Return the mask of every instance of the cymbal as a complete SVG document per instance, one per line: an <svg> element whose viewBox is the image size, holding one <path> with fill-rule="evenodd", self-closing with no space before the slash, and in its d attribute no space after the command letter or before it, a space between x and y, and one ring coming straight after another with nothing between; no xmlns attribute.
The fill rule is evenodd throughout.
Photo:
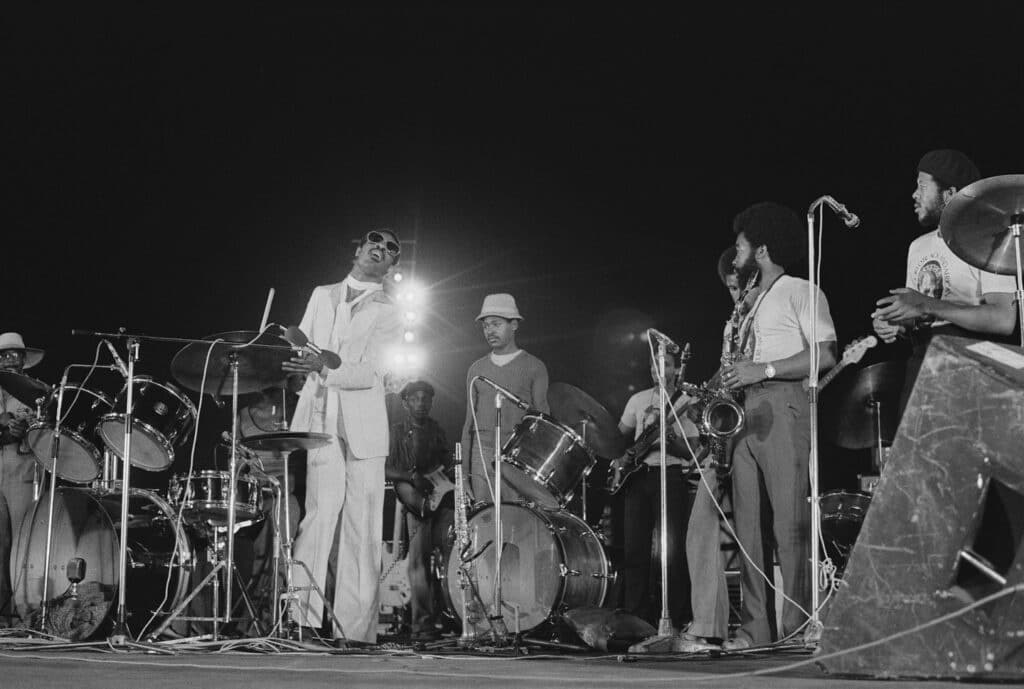
<svg viewBox="0 0 1024 689"><path fill-rule="evenodd" d="M1007 275L1016 275L1016 260L1013 235L1009 228L1016 215L1024 214L1024 175L1002 175L979 180L965 187L956 194L944 208L940 221L940 229L943 238L954 253L970 265L992 273ZM1024 218L1018 218L1017 222L1024 222Z"/></svg>
<svg viewBox="0 0 1024 689"><path fill-rule="evenodd" d="M294 355L290 347L276 335L269 332L263 333L254 343L261 346L238 348L239 344L247 343L258 335L256 331L230 331L207 336L202 339L211 341L222 338L225 342L213 345L213 351L210 355L205 385L202 384L204 367L211 345L203 343L190 343L176 353L171 363L171 375L180 383L191 390L216 396L231 396L233 383L230 365L230 354L237 354L238 366L238 392L242 394L285 385L286 375L280 365Z"/></svg>
<svg viewBox="0 0 1024 689"><path fill-rule="evenodd" d="M549 385L548 400L552 417L584 437L586 446L598 456L606 458L618 457L625 450L625 441L619 432L616 419L598 402L582 390L569 384L556 382ZM585 431L583 424L586 420Z"/></svg>
<svg viewBox="0 0 1024 689"><path fill-rule="evenodd" d="M332 435L323 433L316 433L281 431L250 436L241 440L240 444L253 451L260 452L278 452L285 453L301 449L311 450L325 446L331 442Z"/></svg>
<svg viewBox="0 0 1024 689"><path fill-rule="evenodd" d="M35 406L37 400L48 396L51 389L50 385L30 376L12 371L0 370L0 387L16 399L29 406Z"/></svg>
<svg viewBox="0 0 1024 689"><path fill-rule="evenodd" d="M892 443L898 423L898 406L905 376L905 364L901 361L885 361L855 370L854 374L839 378L836 383L826 388L822 394L822 431L839 446L848 449L863 449L875 447L877 430L872 403L878 403L881 426L881 438L884 446Z"/></svg>

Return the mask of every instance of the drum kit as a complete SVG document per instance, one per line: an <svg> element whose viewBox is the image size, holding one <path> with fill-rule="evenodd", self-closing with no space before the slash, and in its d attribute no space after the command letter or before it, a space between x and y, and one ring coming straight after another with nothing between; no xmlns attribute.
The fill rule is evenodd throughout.
<svg viewBox="0 0 1024 689"><path fill-rule="evenodd" d="M528 409L501 449L501 478L519 494L515 501L505 499L497 510L494 503L481 502L473 505L466 518L465 548L458 545L458 519L436 569L447 613L461 624L464 638L493 637L496 608L500 611L503 632L525 633L571 608L602 605L615 576L601 540L586 520L585 495L588 477L600 458L617 456L625 446L614 419L603 406L580 389L564 383L553 383L547 391L551 414ZM582 516L572 513L570 504L581 487L584 494ZM502 548L492 545L500 538Z"/></svg>
<svg viewBox="0 0 1024 689"><path fill-rule="evenodd" d="M72 364L65 369L61 384L53 386L19 372L0 371L0 387L35 411L23 442L38 462L37 475L49 476L48 500L36 486L36 501L20 530L11 564L15 609L31 630L79 641L105 633L115 644L159 639L165 632L181 637L173 622L206 622L216 640L222 626L238 621L232 601L235 579L256 629L258 619L234 563L234 535L238 528L264 520L263 494L274 494L284 509L285 524L289 524L288 501L279 499L289 494L286 458L283 490L278 479L262 472L256 457L259 451L289 452L320 447L330 442L330 435L311 433L274 432L240 439L237 431L238 395L280 387L284 399L285 375L280 364L293 355L294 348L264 328L261 332L235 331L192 340L111 333L86 333L103 339L114 357L114 365L99 364L99 346L94 364ZM178 384L199 394L232 399L231 469L193 471L188 449L199 421L200 410L177 384L134 373L140 339L185 343L172 360L171 371ZM272 621L280 634L291 634L296 626L291 619L291 568L303 564L291 558L291 529L281 529L274 518L275 535L274 572L283 560L288 595L281 595L279 577L274 577ZM172 475L165 495L131 485L130 469L161 472L187 457L189 471ZM212 610L205 616L183 617L192 599L212 587ZM118 371L124 379L119 391L90 380L96 368ZM211 570L201 582L193 581L201 560L198 545L205 542ZM128 339L128 365L124 363L108 338ZM73 368L90 369L81 382L67 382Z"/></svg>

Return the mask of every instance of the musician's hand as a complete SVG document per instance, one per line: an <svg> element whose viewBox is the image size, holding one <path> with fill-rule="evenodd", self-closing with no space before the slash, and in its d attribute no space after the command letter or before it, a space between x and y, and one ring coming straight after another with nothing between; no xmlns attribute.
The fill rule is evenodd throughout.
<svg viewBox="0 0 1024 689"><path fill-rule="evenodd" d="M904 328L902 325L888 322L879 318L874 318L872 323L873 329L877 336L884 342L889 344L895 341L897 337L901 334Z"/></svg>
<svg viewBox="0 0 1024 689"><path fill-rule="evenodd" d="M741 360L732 364L728 364L723 367L722 382L725 388L731 390L736 390L755 383L765 380L765 364L746 360Z"/></svg>
<svg viewBox="0 0 1024 689"><path fill-rule="evenodd" d="M411 483L419 493L425 496L433 492L433 486L431 482L418 473L415 473L412 478Z"/></svg>
<svg viewBox="0 0 1024 689"><path fill-rule="evenodd" d="M286 361L282 362L281 369L288 373L298 373L307 375L311 373L320 373L324 370L325 365L320 356L304 351L299 356L294 356Z"/></svg>
<svg viewBox="0 0 1024 689"><path fill-rule="evenodd" d="M897 322L922 318L928 316L932 304L936 300L912 289L903 287L890 290L891 296L880 299L875 303L879 307L871 314L872 318L892 322Z"/></svg>
<svg viewBox="0 0 1024 689"><path fill-rule="evenodd" d="M18 418L11 421L11 422L8 426L8 432L11 438L19 441L24 438L27 432L28 423L28 419L24 418Z"/></svg>

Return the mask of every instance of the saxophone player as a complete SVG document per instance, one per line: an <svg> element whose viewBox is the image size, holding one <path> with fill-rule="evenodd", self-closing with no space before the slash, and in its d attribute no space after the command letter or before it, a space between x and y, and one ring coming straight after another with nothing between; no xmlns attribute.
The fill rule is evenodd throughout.
<svg viewBox="0 0 1024 689"><path fill-rule="evenodd" d="M675 650L679 652L698 652L717 646L728 637L729 603L727 585L721 551L721 516L716 505L729 501L728 477L724 473L728 468L731 439L708 436L704 439L711 459L701 465L702 480L698 483L686 532L686 556L691 585L692 622L681 635ZM740 283L740 275L733 265L736 254L735 247L728 247L718 261L718 273L734 304L733 312L724 325L721 362L724 367L735 358L739 327L752 302L758 295L757 272L750 273L743 288ZM720 380L720 372L713 378Z"/></svg>
<svg viewBox="0 0 1024 689"><path fill-rule="evenodd" d="M744 392L745 425L735 437L732 460L733 502L737 536L750 557L741 561L742 612L740 630L723 647L730 651L769 643L778 638L766 604L770 590L761 572L772 573L771 551L765 544L774 541L783 578L785 597L781 629L783 636L794 633L805 623L811 598L809 526L810 522L808 465L810 444L809 403L800 383L809 366L810 346L818 347L820 369L830 368L836 361L836 335L825 295L818 293L817 313L811 314L807 281L786 275L786 267L799 260L803 251L803 226L797 213L779 203L762 202L745 209L734 218L736 256L733 263L742 278L756 269L760 274L760 293L739 325L737 360L723 367L721 379L725 389ZM812 317L816 320L817 343L807 342Z"/></svg>

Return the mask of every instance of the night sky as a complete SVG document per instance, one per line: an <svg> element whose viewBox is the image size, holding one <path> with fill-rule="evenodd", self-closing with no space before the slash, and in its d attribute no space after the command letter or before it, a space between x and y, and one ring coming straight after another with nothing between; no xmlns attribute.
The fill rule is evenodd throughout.
<svg viewBox="0 0 1024 689"><path fill-rule="evenodd" d="M769 8L675 9L552 9L521 2L492 8L451 2L411 8L253 3L229 9L49 6L5 11L2 23L5 177L2 331L17 330L48 355L33 374L54 383L65 364L91 361L95 339L70 336L72 327L187 337L258 328L269 287L277 289L270 320L297 324L313 285L340 280L348 270L353 240L373 227L390 226L406 241L405 269L431 288L419 335L428 357L425 374L439 389L434 413L453 437L462 425L465 369L487 350L474 319L487 292L512 291L525 316L519 343L546 362L552 379L576 385L604 403L617 418L632 386L648 385L645 345L628 335L653 325L694 348L687 379L700 382L716 369L722 326L732 306L714 271L718 256L732 241L731 218L750 203L776 199L803 215L814 198L830 193L863 218L861 229L849 231L827 215L822 279L842 343L869 332L873 302L903 281L907 243L919 232L910 201L919 157L930 148L960 147L987 176L1021 172L1024 77L1019 37L1012 34L1024 10L971 8L941 16L937 5L896 8L894 3L849 3L847 10ZM143 344L142 371L167 380L175 345ZM895 355L886 348L876 348L868 362Z"/></svg>

